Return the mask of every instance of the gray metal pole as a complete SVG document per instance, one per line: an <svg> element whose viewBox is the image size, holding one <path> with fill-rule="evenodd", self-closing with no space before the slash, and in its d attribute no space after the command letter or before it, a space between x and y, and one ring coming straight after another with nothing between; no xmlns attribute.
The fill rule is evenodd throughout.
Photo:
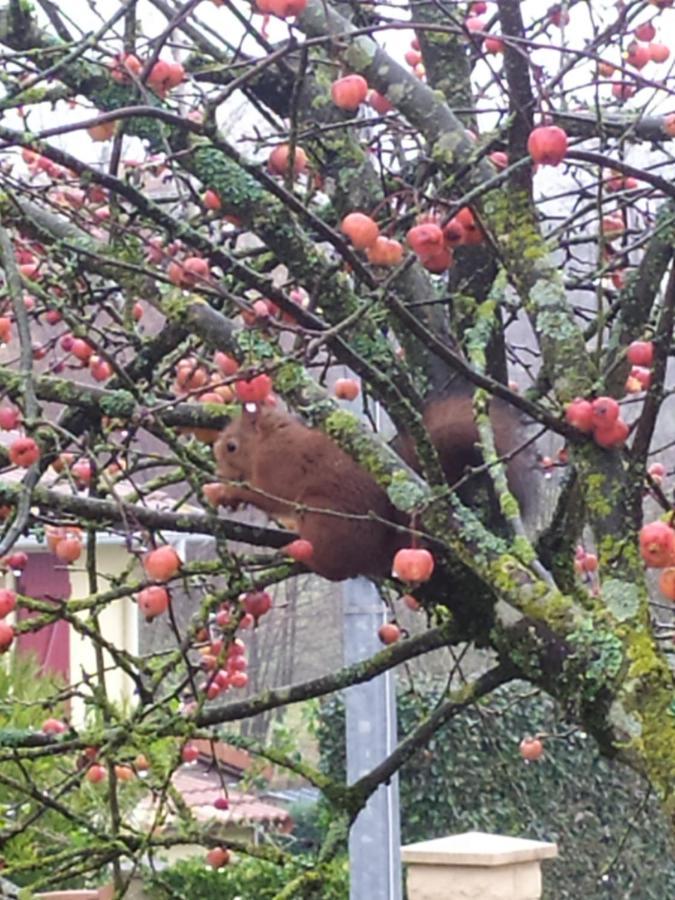
<svg viewBox="0 0 675 900"><path fill-rule="evenodd" d="M388 785L380 786L352 826L349 837L350 877L350 900L402 900L398 776L394 775ZM369 771L391 753L397 742L395 685L394 674L390 671L366 683L349 688L345 693L347 760L347 779L350 784ZM386 619L386 610L374 585L362 577L344 583L344 658L347 665L372 656L382 648L377 635L378 628Z"/></svg>

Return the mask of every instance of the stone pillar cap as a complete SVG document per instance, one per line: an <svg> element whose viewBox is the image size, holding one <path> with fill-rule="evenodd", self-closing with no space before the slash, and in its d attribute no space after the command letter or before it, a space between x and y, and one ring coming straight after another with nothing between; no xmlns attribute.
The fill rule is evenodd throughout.
<svg viewBox="0 0 675 900"><path fill-rule="evenodd" d="M556 857L558 853L558 844L473 831L413 844L402 847L402 862L409 864L458 866L481 866L486 867L507 865Z"/></svg>

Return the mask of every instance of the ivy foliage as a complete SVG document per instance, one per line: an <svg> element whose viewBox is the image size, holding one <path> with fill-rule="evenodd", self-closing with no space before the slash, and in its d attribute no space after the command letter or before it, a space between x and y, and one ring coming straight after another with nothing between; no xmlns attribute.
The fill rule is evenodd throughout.
<svg viewBox="0 0 675 900"><path fill-rule="evenodd" d="M653 900L675 897L675 866L668 842L669 827L646 783L626 767L600 757L593 740L570 728L558 706L549 698L520 682L498 690L488 699L440 729L400 771L401 841L408 843L474 830L557 842L560 857L544 864L544 900L594 900L598 898ZM345 778L344 704L340 696L333 696L319 706L317 730L323 771L335 777ZM398 688L399 739L407 735L433 707L446 686L416 677L414 690ZM537 762L525 763L517 750L522 737L539 733L562 735L545 739L545 756Z"/></svg>

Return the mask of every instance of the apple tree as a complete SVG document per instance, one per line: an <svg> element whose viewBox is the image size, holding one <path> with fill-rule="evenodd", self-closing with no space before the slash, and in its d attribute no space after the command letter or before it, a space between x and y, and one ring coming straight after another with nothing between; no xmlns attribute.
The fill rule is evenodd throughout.
<svg viewBox="0 0 675 900"><path fill-rule="evenodd" d="M675 824L675 707L673 659L675 580L669 373L675 299L675 203L671 142L675 132L668 41L675 16L670 0L531 2L355 3L318 0L110 0L104 3L4 0L0 6L0 51L3 55L0 184L2 458L0 555L18 570L15 546L27 533L43 536L62 564L87 570L88 595L58 604L7 589L1 595L0 646L11 654L21 636L65 620L97 646L97 669L69 689L87 701L90 714L82 726L56 717L39 731L6 727L0 734L0 759L15 767L0 783L15 799L16 818L3 827L8 877L40 870L39 884L53 884L112 865L121 889L126 865L174 843L203 843L217 865L228 859L217 838L179 806L180 830L140 832L127 820L127 779L146 747L153 758L149 785L159 806L169 803L171 772L191 754L195 738L218 739L227 725L353 684L440 647L474 644L491 650L492 667L448 695L378 768L347 788L281 749L250 741L248 747L318 785L334 809L336 832L349 826L374 791L459 711L517 677L549 692L606 753L646 776ZM248 694L243 628L266 616L272 588L311 566L311 551L274 522L262 528L221 509L211 443L244 402L285 408L331 437L377 480L408 521L407 552L381 590L427 612L428 628L405 639L392 621L375 658L325 676ZM482 480L473 500L449 483L422 414L429 398L453 394L459 384L471 398L484 462L459 478ZM166 621L174 641L140 657L108 640L100 614L127 597L154 626ZM105 585L99 577L100 540L111 532L122 535L139 562ZM53 842L40 858L25 851L45 816L78 827L77 846ZM168 532L213 538L211 559L186 561L162 537ZM501 451L488 410L492 397L522 426L516 446ZM134 681L134 708L121 710L105 693L109 661ZM283 896L297 896L319 881L338 844L331 832L315 869L293 878ZM512 496L505 468L516 457L526 466L527 495ZM412 469L388 441L395 430L414 446ZM171 599L180 588L191 601L189 621L178 622ZM233 846L283 864L281 849ZM93 815L80 795L85 778L97 792ZM172 503L151 505L156 490Z"/></svg>

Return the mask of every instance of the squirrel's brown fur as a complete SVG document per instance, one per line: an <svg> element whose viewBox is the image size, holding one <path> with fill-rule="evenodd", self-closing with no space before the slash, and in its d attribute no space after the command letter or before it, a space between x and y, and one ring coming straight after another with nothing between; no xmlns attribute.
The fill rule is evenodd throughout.
<svg viewBox="0 0 675 900"><path fill-rule="evenodd" d="M426 404L423 414L424 424L436 449L448 484L454 486L462 482L457 492L463 502L470 505L479 480L474 476L466 477L468 471L483 466L483 460L479 447L479 434L474 418L472 396L467 393L455 393L449 396L432 399ZM492 400L490 407L490 418L495 438L496 449L500 456L508 455L523 443L522 426L514 409L502 401ZM531 451L522 451L506 462L507 476L510 489L518 500L524 517L528 513L534 493L532 489L532 470ZM413 441L406 435L396 437L394 448L409 465L417 470L419 466Z"/></svg>
<svg viewBox="0 0 675 900"><path fill-rule="evenodd" d="M250 487L224 485L222 505L236 506L241 503L250 503L293 530L313 545L313 555L307 566L329 580L341 580L361 575L375 577L389 574L394 552L405 538L380 520L401 524L404 520L388 499L386 493L365 470L321 431L308 428L288 415L263 407L254 413L245 412L226 427L214 447L218 473L224 480L246 482Z"/></svg>
<svg viewBox="0 0 675 900"><path fill-rule="evenodd" d="M313 555L307 566L327 579L340 580L361 575L375 577L389 574L395 550L408 543L405 534L385 523L406 524L406 517L392 506L385 492L368 473L322 431L308 428L289 415L263 407L252 413L246 411L227 426L214 446L218 475L226 482L243 482L247 485L224 484L220 503L233 507L246 503L253 505L290 528L313 545ZM454 395L429 402L422 418L439 455L448 484L460 482L467 468L482 465L470 396ZM506 454L518 445L516 415L507 405L492 402L491 413L498 453ZM517 455L507 466L510 487L523 505L527 500L527 462ZM411 439L399 436L394 445L404 460L416 468L417 460ZM459 491L464 502L470 502L472 485L475 492L475 480L470 478Z"/></svg>

